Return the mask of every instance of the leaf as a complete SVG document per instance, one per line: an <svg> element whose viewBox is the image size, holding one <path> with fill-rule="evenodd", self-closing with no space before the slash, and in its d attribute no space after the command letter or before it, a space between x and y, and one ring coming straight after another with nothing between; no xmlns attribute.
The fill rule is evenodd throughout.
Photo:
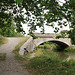
<svg viewBox="0 0 75 75"><path fill-rule="evenodd" d="M20 7L22 4L21 0L15 0L15 1Z"/></svg>

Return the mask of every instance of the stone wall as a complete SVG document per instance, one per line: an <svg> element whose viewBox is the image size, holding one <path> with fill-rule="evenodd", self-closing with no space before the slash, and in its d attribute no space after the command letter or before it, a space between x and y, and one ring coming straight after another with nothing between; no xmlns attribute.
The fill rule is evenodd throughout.
<svg viewBox="0 0 75 75"><path fill-rule="evenodd" d="M34 44L33 46L33 38L31 36L20 48L19 54L22 55L24 54L24 48L25 48L30 52L33 48Z"/></svg>
<svg viewBox="0 0 75 75"><path fill-rule="evenodd" d="M34 47L34 41L32 37L28 40L28 42L26 48L30 53L33 49Z"/></svg>

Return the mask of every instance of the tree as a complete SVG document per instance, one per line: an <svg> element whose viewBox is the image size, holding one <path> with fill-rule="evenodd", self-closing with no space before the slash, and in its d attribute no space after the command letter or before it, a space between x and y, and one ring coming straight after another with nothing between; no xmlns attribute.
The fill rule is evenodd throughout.
<svg viewBox="0 0 75 75"><path fill-rule="evenodd" d="M30 30L30 34L33 36L32 34L35 29L36 31L36 26L42 27L42 32L44 32L44 24L43 26L44 22L45 21L46 21L46 25L51 26L54 28L55 28L55 32L58 32L59 30L59 28L57 27L53 27L55 26L54 23L55 22L59 23L58 24L58 26L60 26L61 29L63 24L65 26L69 25L70 28L72 28L68 33L70 38L71 38L73 44L75 44L74 41L75 43L75 21L74 23L75 19L75 0L65 0L65 4L64 2L62 6L60 5L59 4L59 0L30 0L32 1L28 0L29 1L31 2L25 4L25 3L27 0L22 0L24 1L20 4L23 4L26 10L29 15L28 16L28 17L32 16L30 14L31 12L34 16L35 14L35 17L33 17L34 21L32 19L28 18L29 22ZM61 34L63 38L67 32L63 31L62 30ZM44 13L44 11L47 11L47 13ZM64 20L65 18L65 21L62 22L62 20ZM34 22L37 21L37 23Z"/></svg>
<svg viewBox="0 0 75 75"><path fill-rule="evenodd" d="M65 4L64 2L62 6L60 5L59 4L60 1L58 0L21 0L23 1L19 0L16 0L17 3L23 5L26 10L28 15L27 15L29 18L27 19L31 22L29 22L29 26L31 26L31 30L35 30L36 28L36 26L43 27L43 24L45 20L47 21L47 25L54 27L54 23L52 22L58 22L58 24L60 27L61 28L62 28L62 24L65 26L69 25L69 26L73 28L74 26L75 21L74 23L75 17L74 19L75 15L75 1L73 0L65 0ZM33 19L38 21L37 22L35 25L35 20L34 22L30 19L29 20L30 17L31 16L30 13L31 13L36 16L34 18L36 19ZM66 21L60 22L64 19L66 19ZM58 32L59 29L56 27L55 28ZM43 12L45 11L48 10L48 12L46 13ZM30 25L33 24L33 26ZM68 25L67 23L68 21Z"/></svg>
<svg viewBox="0 0 75 75"><path fill-rule="evenodd" d="M15 22L15 26L17 27L16 31L20 32L24 32L22 28L22 23L27 23L28 21L28 26L30 27L30 31L29 29L30 34L34 34L33 33L37 28L35 27L40 26L38 27L42 28L42 32L44 33L44 23L46 20L46 25L51 26L54 28L55 28L55 32L58 32L59 28L55 27L54 22L57 22L58 23L58 27L59 25L61 29L63 24L65 26L69 25L70 27L75 28L75 24L74 26L75 22L74 23L75 17L74 19L75 15L75 1L73 0L65 0L65 4L64 2L62 6L60 5L59 4L59 0L1 0L0 3L0 14L2 14L0 17L1 21L4 19L2 18L5 18L6 22L7 21L9 17L9 21L11 21L10 17L13 17L12 21L13 20ZM2 25L0 26L4 25L4 22L1 22L0 25ZM26 11L25 13L23 10L24 8ZM67 20L62 22L63 19ZM10 12L6 13L4 12L8 11ZM9 22L6 23L10 24ZM11 13L10 10L11 10L12 10ZM23 16L26 15L26 17ZM2 17L4 16L6 17ZM10 16L7 16L8 15ZM67 23L68 21L68 24Z"/></svg>
<svg viewBox="0 0 75 75"><path fill-rule="evenodd" d="M75 46L75 29L71 29L69 32L68 30L69 38L71 38L72 45L73 43Z"/></svg>
<svg viewBox="0 0 75 75"><path fill-rule="evenodd" d="M56 36L56 38L60 39L58 38L65 38L67 36L68 38L67 34L68 36L68 31L66 30L64 30L59 33L61 34Z"/></svg>
<svg viewBox="0 0 75 75"><path fill-rule="evenodd" d="M24 33L21 23L21 22L24 23L24 18L21 16L24 16L20 14L21 10L20 7L18 10L18 7L14 1L15 0L1 0L0 3L0 31L2 31L2 33L0 33L1 34L5 36L5 34L6 32L8 36L11 36L9 34L12 32L10 31L22 32ZM15 28L14 29L13 31L13 26L14 27L17 27ZM12 30L10 30L10 29L11 29ZM7 32L8 32L8 33L7 33Z"/></svg>

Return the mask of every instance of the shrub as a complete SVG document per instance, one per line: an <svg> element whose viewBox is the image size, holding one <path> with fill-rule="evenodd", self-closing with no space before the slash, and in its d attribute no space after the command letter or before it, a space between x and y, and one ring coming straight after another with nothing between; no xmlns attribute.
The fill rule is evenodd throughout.
<svg viewBox="0 0 75 75"><path fill-rule="evenodd" d="M58 39L62 37L59 35L55 37L57 38L55 39Z"/></svg>
<svg viewBox="0 0 75 75"><path fill-rule="evenodd" d="M68 51L73 52L75 51L75 48L69 47L64 50L70 52Z"/></svg>

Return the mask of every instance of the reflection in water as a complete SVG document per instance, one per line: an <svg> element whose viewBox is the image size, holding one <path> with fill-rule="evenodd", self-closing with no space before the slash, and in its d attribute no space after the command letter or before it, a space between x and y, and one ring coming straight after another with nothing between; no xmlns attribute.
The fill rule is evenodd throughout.
<svg viewBox="0 0 75 75"><path fill-rule="evenodd" d="M57 53L59 57L59 58L63 60L68 58L68 54L67 56L64 52L57 52Z"/></svg>
<svg viewBox="0 0 75 75"><path fill-rule="evenodd" d="M62 51L55 51L58 55L60 59L69 61L70 60L75 60L75 53L73 51L73 53Z"/></svg>

